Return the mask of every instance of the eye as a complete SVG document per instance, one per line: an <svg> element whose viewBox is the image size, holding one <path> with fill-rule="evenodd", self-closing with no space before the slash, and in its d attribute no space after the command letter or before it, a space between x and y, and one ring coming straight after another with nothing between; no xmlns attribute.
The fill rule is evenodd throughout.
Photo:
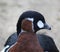
<svg viewBox="0 0 60 52"><path fill-rule="evenodd" d="M42 21L38 21L37 24L39 28L43 28L44 26L43 22Z"/></svg>

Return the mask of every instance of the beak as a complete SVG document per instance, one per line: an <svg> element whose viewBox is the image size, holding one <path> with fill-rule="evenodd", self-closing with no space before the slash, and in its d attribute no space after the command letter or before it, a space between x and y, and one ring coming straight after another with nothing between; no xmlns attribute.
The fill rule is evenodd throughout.
<svg viewBox="0 0 60 52"><path fill-rule="evenodd" d="M51 29L51 28L46 22L44 25L44 29L52 30Z"/></svg>

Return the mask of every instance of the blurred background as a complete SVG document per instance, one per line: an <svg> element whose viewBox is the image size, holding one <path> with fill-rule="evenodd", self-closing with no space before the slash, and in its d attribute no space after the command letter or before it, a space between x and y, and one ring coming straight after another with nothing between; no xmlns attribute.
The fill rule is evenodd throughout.
<svg viewBox="0 0 60 52"><path fill-rule="evenodd" d="M60 6L59 8L60 4L60 0L0 0L0 51L5 47L3 47L5 43L5 42L10 35L14 32L16 32L16 24L18 20L18 19L21 14L22 13L27 10L34 10L39 12L44 15L45 19L46 20L48 24L51 24L49 25L53 28L52 29L51 31L45 31L48 32L47 35L51 36L54 40L59 50L60 48Z"/></svg>

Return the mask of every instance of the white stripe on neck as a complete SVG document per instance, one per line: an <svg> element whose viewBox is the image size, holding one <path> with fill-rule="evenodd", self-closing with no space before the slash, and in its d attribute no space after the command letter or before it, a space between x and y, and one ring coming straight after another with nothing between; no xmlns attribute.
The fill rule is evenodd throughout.
<svg viewBox="0 0 60 52"><path fill-rule="evenodd" d="M27 18L25 19L33 22L34 19L32 18Z"/></svg>
<svg viewBox="0 0 60 52"><path fill-rule="evenodd" d="M24 31L22 28L21 30L21 34L22 32L26 32L28 31Z"/></svg>

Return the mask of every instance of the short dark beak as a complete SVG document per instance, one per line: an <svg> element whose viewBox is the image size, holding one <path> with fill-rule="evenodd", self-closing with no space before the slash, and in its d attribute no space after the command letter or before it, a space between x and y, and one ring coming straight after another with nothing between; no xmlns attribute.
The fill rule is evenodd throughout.
<svg viewBox="0 0 60 52"><path fill-rule="evenodd" d="M44 29L52 30L51 29L51 28L46 22L44 25Z"/></svg>

